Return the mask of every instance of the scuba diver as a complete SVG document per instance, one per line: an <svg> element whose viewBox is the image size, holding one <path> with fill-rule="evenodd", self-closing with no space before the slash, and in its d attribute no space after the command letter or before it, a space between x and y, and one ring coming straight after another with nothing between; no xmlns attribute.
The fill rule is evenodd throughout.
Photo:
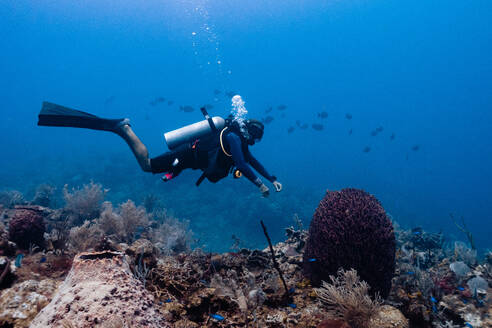
<svg viewBox="0 0 492 328"><path fill-rule="evenodd" d="M129 146L143 171L156 173L165 173L161 180L166 182L176 177L186 168L199 169L204 171L196 183L197 187L206 178L211 182L215 183L232 173L234 178L239 178L243 175L258 187L263 197L269 197L269 189L258 176L254 173L253 168L272 184L277 192L282 191L282 184L278 182L276 177L269 174L262 164L251 154L248 148L263 138L264 126L260 121L252 119L243 120L235 120L231 115L225 120L218 116L211 118L205 108L201 108L205 120L163 134L170 151L154 158L150 158L147 148L140 140L131 128L129 119L106 119L84 112L47 102L43 102L38 122L38 126L56 126L85 128L112 132L124 139Z"/></svg>

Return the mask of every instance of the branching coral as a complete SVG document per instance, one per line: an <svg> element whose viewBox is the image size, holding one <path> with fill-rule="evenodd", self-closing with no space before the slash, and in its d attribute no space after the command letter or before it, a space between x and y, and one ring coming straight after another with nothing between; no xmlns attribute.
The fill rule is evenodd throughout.
<svg viewBox="0 0 492 328"><path fill-rule="evenodd" d="M368 327L371 316L375 314L381 305L381 302L378 296L373 301L368 293L370 286L364 281L360 281L358 276L356 270L345 271L341 269L337 272L337 277L330 276L331 283L323 282L321 288L315 289L316 293L321 300L330 316L346 321L352 328L364 328Z"/></svg>
<svg viewBox="0 0 492 328"><path fill-rule="evenodd" d="M102 237L103 233L97 225L89 221L85 221L82 226L77 227L73 227L70 231L69 240L70 245L73 250L77 252L85 251L95 247Z"/></svg>
<svg viewBox="0 0 492 328"><path fill-rule="evenodd" d="M24 198L21 192L14 190L7 190L3 191L0 191L0 205L2 205L7 208L12 208L16 205L24 204L25 202Z"/></svg>
<svg viewBox="0 0 492 328"><path fill-rule="evenodd" d="M139 228L147 228L149 224L148 215L143 207L136 207L133 201L129 200L127 202L120 204L117 211L114 211L111 203L107 202L103 203L103 210L100 217L97 221L98 227L107 235L112 237L121 242L132 243L136 238L136 233Z"/></svg>
<svg viewBox="0 0 492 328"><path fill-rule="evenodd" d="M165 211L155 213L155 218L157 222L162 222L162 224L152 231L151 236L152 241L159 249L164 254L169 254L185 252L189 252L191 248L191 244L193 240L193 233L189 228L189 222L185 220L180 220L171 216L168 216Z"/></svg>
<svg viewBox="0 0 492 328"><path fill-rule="evenodd" d="M35 195L32 201L33 204L39 205L47 207L50 206L51 200L51 198L56 188L48 184L42 184L37 187Z"/></svg>
<svg viewBox="0 0 492 328"><path fill-rule="evenodd" d="M477 251L474 249L468 247L465 243L458 241L457 240L454 244L454 253L453 257L455 261L461 261L470 266L474 266L477 262Z"/></svg>
<svg viewBox="0 0 492 328"><path fill-rule="evenodd" d="M124 236L128 242L134 241L137 230L140 227L146 228L149 225L148 216L144 208L142 207L136 207L133 201L129 200L124 203L119 205L119 214L121 217Z"/></svg>
<svg viewBox="0 0 492 328"><path fill-rule="evenodd" d="M96 218L99 216L101 209L101 205L107 190L103 190L102 185L91 182L90 184L84 186L80 189L73 188L70 192L67 185L65 185L63 191L63 196L66 204L64 209L70 217L70 221L75 225L80 224L86 220L91 220Z"/></svg>

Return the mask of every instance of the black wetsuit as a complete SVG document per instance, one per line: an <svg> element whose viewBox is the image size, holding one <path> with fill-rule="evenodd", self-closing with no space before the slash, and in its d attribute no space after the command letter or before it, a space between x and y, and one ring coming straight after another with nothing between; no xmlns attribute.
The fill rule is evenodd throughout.
<svg viewBox="0 0 492 328"><path fill-rule="evenodd" d="M262 182L253 171L252 167L265 178L271 182L276 180L275 176L270 175L264 167L251 153L248 145L239 135L232 131L228 131L224 133L223 140L226 151L233 156L229 157L223 153L218 142L215 147L219 147L219 151L218 156L222 156L222 161L218 161L224 165L235 166L245 177L259 187ZM196 153L192 145L188 144L183 145L172 151L151 159L151 168L153 173L160 173L169 172L176 176L184 169L190 168L195 169L206 169L211 162L208 155L208 151L200 151L200 144L198 141ZM178 162L173 166L177 158ZM216 138L220 138L217 134Z"/></svg>

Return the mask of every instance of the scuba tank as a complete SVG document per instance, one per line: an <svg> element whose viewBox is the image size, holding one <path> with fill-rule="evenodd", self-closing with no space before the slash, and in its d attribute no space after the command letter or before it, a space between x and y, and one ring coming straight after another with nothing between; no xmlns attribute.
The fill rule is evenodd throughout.
<svg viewBox="0 0 492 328"><path fill-rule="evenodd" d="M225 127L226 123L222 117L216 116L211 118L204 107L202 107L201 111L205 118L205 120L188 125L175 130L164 133L164 137L169 149L172 150L186 143L191 143L197 139L204 137L221 130Z"/></svg>

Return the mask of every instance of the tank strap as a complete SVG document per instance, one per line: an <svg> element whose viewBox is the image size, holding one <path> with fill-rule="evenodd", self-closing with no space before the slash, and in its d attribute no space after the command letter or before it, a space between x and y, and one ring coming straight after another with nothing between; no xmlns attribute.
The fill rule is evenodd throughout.
<svg viewBox="0 0 492 328"><path fill-rule="evenodd" d="M226 127L223 129L222 130L220 134L220 145L223 152L226 156L231 157L232 157L232 155L228 153L227 152L225 149L223 141L223 135L224 131L228 128Z"/></svg>
<svg viewBox="0 0 492 328"><path fill-rule="evenodd" d="M207 112L205 107L201 107L200 109L203 115L208 122L213 132L216 132L217 130L217 129L212 119Z"/></svg>

